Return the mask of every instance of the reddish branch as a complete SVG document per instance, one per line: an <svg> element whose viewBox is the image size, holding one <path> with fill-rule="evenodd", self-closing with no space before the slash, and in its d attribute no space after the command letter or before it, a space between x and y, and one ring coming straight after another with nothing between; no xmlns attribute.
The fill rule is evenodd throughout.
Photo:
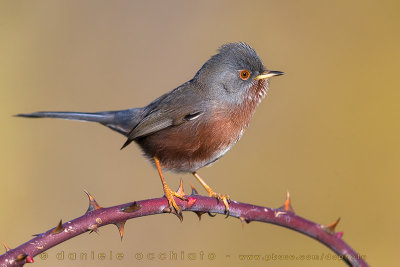
<svg viewBox="0 0 400 267"><path fill-rule="evenodd" d="M90 203L88 210L83 216L62 224L61 222L57 227L36 236L36 237L14 249L10 249L5 245L6 249L6 253L0 256L0 266L21 266L27 263L33 262L33 257L65 241L88 231L97 231L98 228L109 224L114 224L118 227L122 240L126 220L139 217L164 213L169 212L168 203L166 198L149 199L107 208L100 207L91 195L88 193ZM291 208L289 195L284 206L278 209L274 209L233 201L230 204L230 216L238 218L244 223L255 221L270 223L292 229L313 238L322 243L332 250L346 262L350 266L369 266L359 254L343 241L342 236L343 232L335 232L335 227L339 220L332 224L325 226L310 221L296 215ZM195 212L200 216L205 213L215 213L224 214L225 210L224 204L213 198L197 195L195 189L193 194L188 196L188 201L184 201L177 199L177 204L182 207L182 211L191 211Z"/></svg>

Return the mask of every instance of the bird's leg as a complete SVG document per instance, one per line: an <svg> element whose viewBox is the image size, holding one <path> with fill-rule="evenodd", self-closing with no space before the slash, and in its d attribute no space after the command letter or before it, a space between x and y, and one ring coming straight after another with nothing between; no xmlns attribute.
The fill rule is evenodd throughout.
<svg viewBox="0 0 400 267"><path fill-rule="evenodd" d="M156 156L154 159L160 178L162 183L165 196L167 198L171 212L175 212L177 216L181 219L182 219L182 214L181 210L176 203L173 197L177 197L183 200L189 200L183 195L179 194L176 192L171 190L166 183L162 172L159 160Z"/></svg>
<svg viewBox="0 0 400 267"><path fill-rule="evenodd" d="M226 213L228 218L229 214L229 207L230 199L229 195L223 195L219 193L214 192L204 181L197 173L198 172L193 172L194 177L196 178L209 194L210 197L213 197L217 199L218 200L222 200L225 206L225 215Z"/></svg>

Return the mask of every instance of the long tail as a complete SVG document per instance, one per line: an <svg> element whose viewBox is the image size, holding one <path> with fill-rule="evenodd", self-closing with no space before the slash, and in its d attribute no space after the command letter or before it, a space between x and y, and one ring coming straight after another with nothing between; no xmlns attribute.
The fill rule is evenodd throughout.
<svg viewBox="0 0 400 267"><path fill-rule="evenodd" d="M18 117L37 118L57 118L71 120L88 121L93 122L97 122L106 126L126 136L128 136L130 132L139 122L142 109L140 108L135 108L131 109L115 111L109 111L93 113L69 112L39 112L24 114L20 114L14 115Z"/></svg>

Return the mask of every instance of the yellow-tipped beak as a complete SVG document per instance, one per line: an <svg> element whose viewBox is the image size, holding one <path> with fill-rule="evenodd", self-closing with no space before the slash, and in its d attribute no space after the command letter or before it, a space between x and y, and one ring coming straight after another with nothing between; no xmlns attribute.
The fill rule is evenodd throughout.
<svg viewBox="0 0 400 267"><path fill-rule="evenodd" d="M254 79L257 80L269 78L275 76L285 75L283 74L285 73L278 71L267 71L255 77Z"/></svg>

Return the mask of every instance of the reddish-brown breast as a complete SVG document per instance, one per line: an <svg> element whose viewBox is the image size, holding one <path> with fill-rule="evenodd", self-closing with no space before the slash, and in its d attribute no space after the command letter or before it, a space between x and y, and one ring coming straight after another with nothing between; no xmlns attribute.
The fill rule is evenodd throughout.
<svg viewBox="0 0 400 267"><path fill-rule="evenodd" d="M228 106L219 106L205 114L194 120L186 122L176 126L169 127L145 137L140 138L136 141L140 146L148 158L158 157L163 169L179 172L192 172L201 168L214 162L226 153L239 139L248 125L256 107L266 92L264 81L260 81L248 90L248 96L240 103Z"/></svg>

